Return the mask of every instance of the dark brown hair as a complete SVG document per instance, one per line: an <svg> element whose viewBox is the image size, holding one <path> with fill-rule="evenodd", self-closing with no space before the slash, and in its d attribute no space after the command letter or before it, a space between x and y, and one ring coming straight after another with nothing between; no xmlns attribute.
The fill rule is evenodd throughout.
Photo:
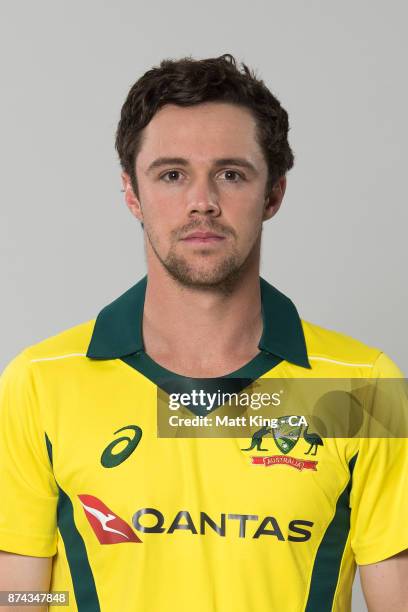
<svg viewBox="0 0 408 612"><path fill-rule="evenodd" d="M169 103L181 106L190 106L212 101L226 102L246 107L252 112L257 124L257 139L265 157L268 167L268 179L266 189L267 194L276 181L293 167L294 156L287 139L289 127L287 113L278 100L269 90L261 79L256 78L255 72L242 63L240 71L234 57L228 53L219 57L199 60L188 57L177 60L166 59L161 61L160 65L147 71L131 88L121 110L120 120L117 128L115 144L122 168L130 177L135 194L138 195L135 167L135 160L141 146L143 130L160 108Z"/></svg>

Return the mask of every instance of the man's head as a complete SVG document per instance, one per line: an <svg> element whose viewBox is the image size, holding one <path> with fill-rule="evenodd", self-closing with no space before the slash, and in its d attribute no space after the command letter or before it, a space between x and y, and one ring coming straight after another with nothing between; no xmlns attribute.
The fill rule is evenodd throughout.
<svg viewBox="0 0 408 612"><path fill-rule="evenodd" d="M148 256L161 263L173 277L183 284L203 288L220 287L240 276L245 267L259 258L260 238L263 222L277 212L285 191L285 174L293 165L293 155L287 140L288 116L278 101L260 80L243 64L241 73L231 55L225 55L218 58L203 60L184 59L163 61L160 66L148 71L133 85L123 106L116 136L116 145L123 170L122 177L127 203L132 213L141 221L145 231ZM185 238L195 231L214 232L219 237L213 239Z"/></svg>

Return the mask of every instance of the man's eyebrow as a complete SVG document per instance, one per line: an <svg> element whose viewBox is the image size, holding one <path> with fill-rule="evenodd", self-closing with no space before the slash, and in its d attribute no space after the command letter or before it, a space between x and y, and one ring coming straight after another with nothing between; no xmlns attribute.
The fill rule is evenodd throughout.
<svg viewBox="0 0 408 612"><path fill-rule="evenodd" d="M248 160L244 158L238 158L224 158L218 159L214 161L214 165L218 167L227 166L236 166L245 168L251 171L256 174L258 174L258 171L254 165Z"/></svg>
<svg viewBox="0 0 408 612"><path fill-rule="evenodd" d="M166 165L178 165L187 166L189 162L186 159L178 157L159 157L152 162L147 168L146 173L147 173L156 168Z"/></svg>
<svg viewBox="0 0 408 612"><path fill-rule="evenodd" d="M227 166L236 166L245 168L257 174L259 174L255 166L245 158L236 157L232 158L222 158L214 160L214 166L218 167ZM179 157L159 157L152 162L148 167L146 171L146 174L152 170L163 166L172 165L188 166L189 162L187 159Z"/></svg>

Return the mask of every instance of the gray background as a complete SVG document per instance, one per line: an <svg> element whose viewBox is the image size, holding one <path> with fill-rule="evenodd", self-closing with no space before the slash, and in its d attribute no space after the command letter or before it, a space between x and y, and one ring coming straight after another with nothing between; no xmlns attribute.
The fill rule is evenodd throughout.
<svg viewBox="0 0 408 612"><path fill-rule="evenodd" d="M190 55L199 58L230 52L256 69L287 110L291 126L290 141L296 156L295 167L289 172L285 200L277 216L265 225L261 274L295 301L303 319L349 334L388 353L408 374L408 348L405 331L407 301L406 266L406 156L408 99L405 73L407 52L405 29L407 10L403 2L356 1L261 2L256 0L242 5L228 0L222 3L174 1L170 3L87 0L22 2L2 0L0 8L1 96L1 152L0 247L2 284L0 330L1 334L0 369L25 346L91 318L106 304L136 282L145 271L141 229L127 209L121 193L120 170L113 143L120 110L130 86L142 73L163 58ZM357 580L352 610L365 610Z"/></svg>

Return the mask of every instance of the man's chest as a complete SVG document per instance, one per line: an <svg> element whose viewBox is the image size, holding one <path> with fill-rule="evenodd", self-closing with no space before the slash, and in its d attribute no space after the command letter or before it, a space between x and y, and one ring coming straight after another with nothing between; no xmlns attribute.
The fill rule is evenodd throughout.
<svg viewBox="0 0 408 612"><path fill-rule="evenodd" d="M176 538L187 534L234 539L305 542L327 526L350 479L349 461L350 449L345 441L326 439L296 423L299 415L290 415L281 419L277 432L254 419L246 437L207 438L203 437L179 437L176 426L171 437L159 437L158 432L157 396L150 386L134 394L96 390L61 398L52 425L47 433L52 445L54 475L59 486L72 501L77 510L82 507L84 515L102 538L128 538L130 534L169 534ZM284 436L290 417L292 425L290 437ZM225 418L215 410L211 414L212 420ZM116 524L116 533L105 528ZM343 496L341 503L346 504L348 500Z"/></svg>

